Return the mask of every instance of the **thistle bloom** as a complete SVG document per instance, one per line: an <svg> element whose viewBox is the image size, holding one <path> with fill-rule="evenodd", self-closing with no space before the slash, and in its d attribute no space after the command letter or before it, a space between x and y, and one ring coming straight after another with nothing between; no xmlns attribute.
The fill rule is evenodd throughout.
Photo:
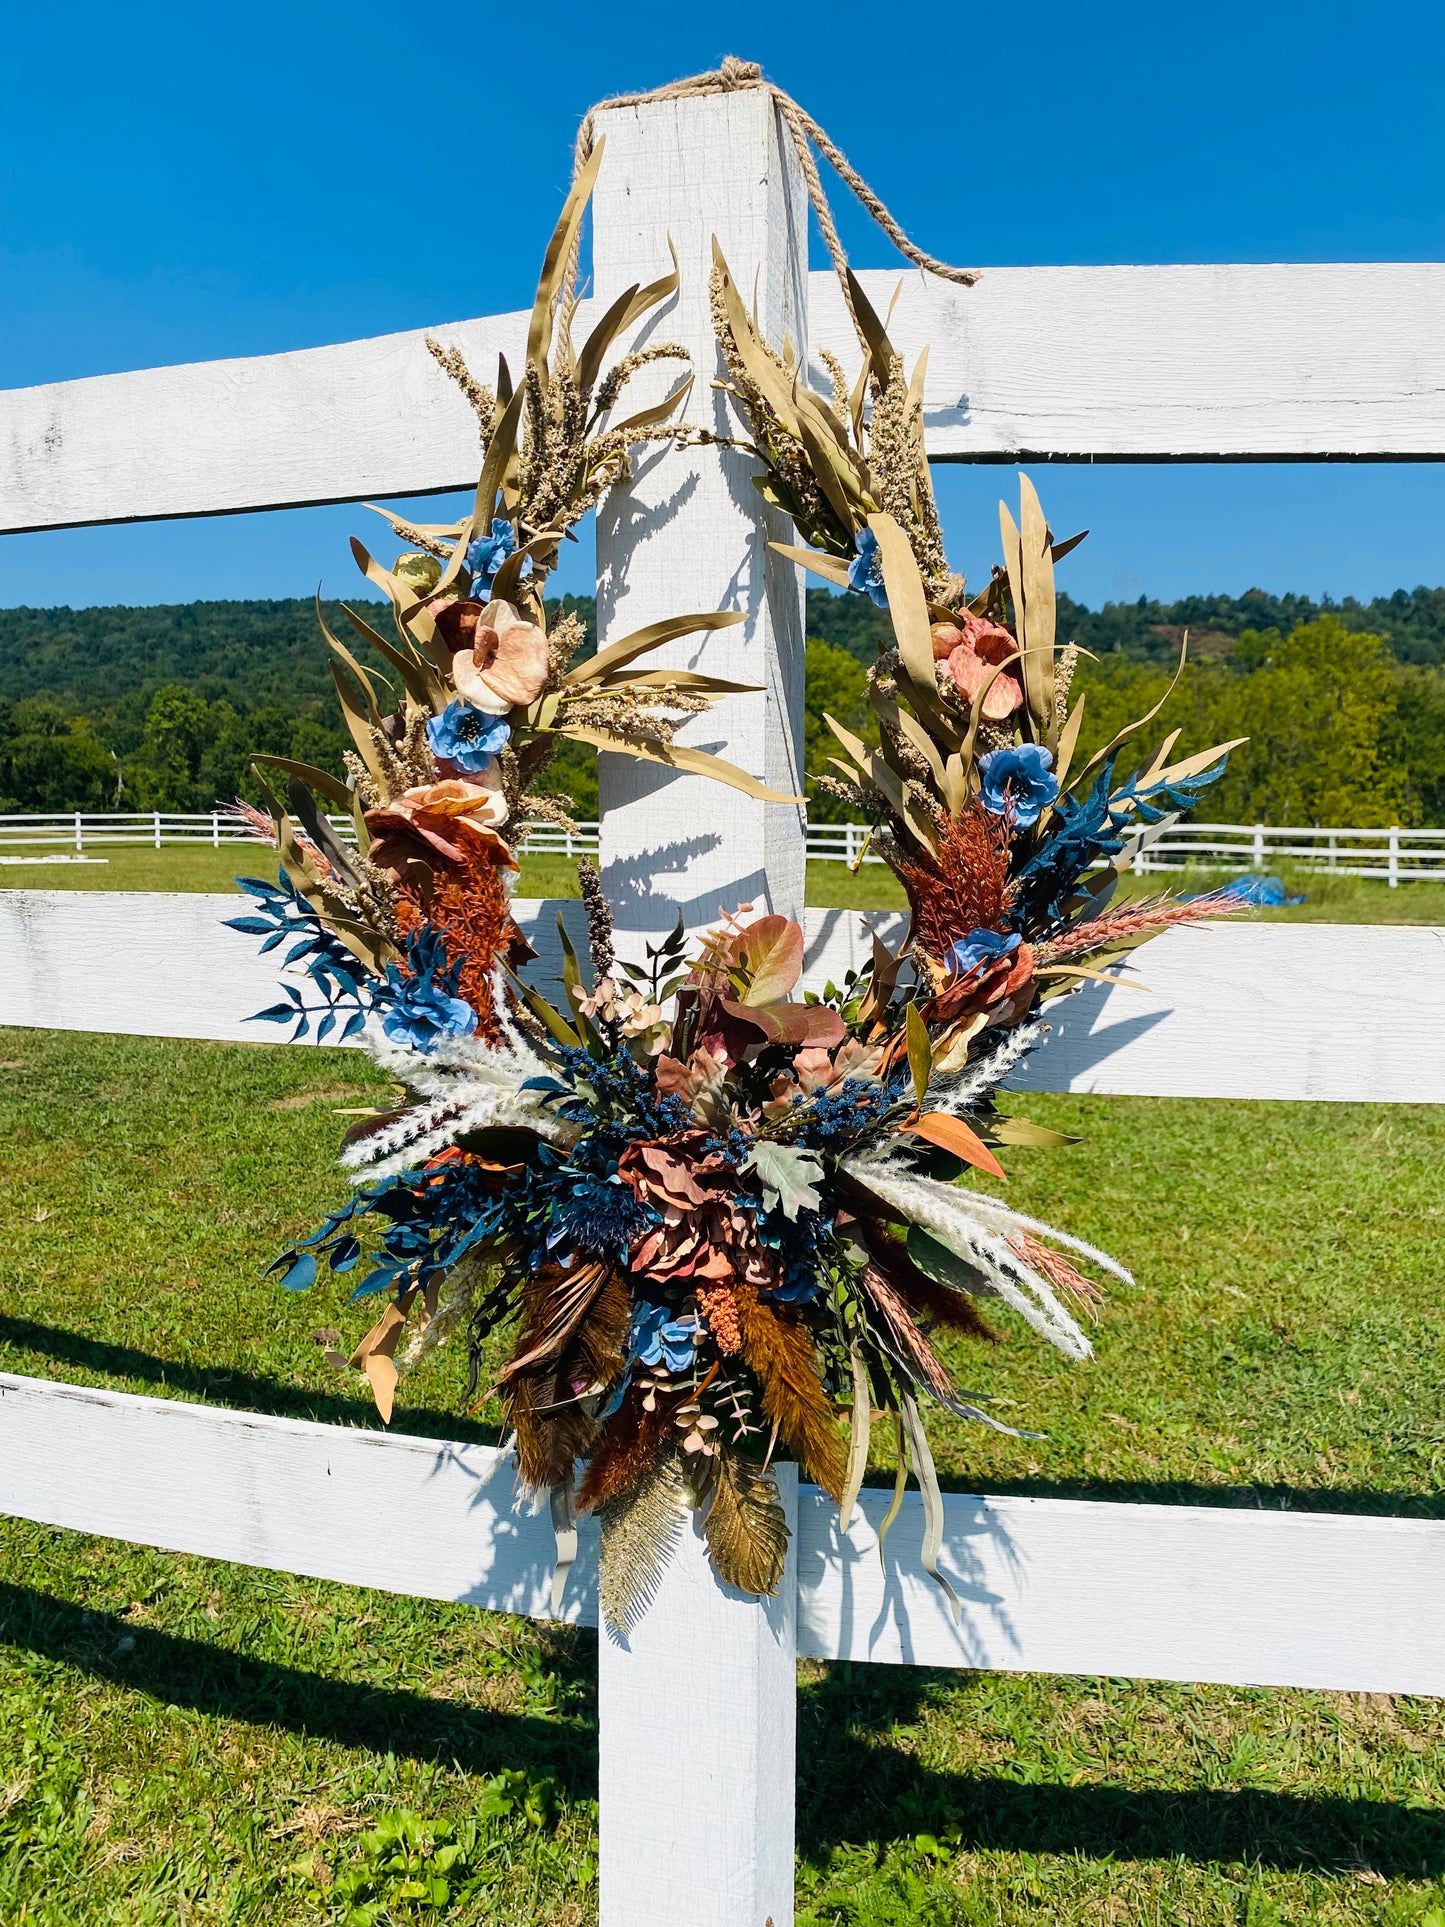
<svg viewBox="0 0 1445 1927"><path fill-rule="evenodd" d="M981 802L994 815L1007 816L1015 827L1025 829L1033 826L1044 808L1054 802L1059 792L1058 782L1051 773L1053 758L1051 751L1036 743L994 750L980 759L979 768L982 778Z"/></svg>
<svg viewBox="0 0 1445 1927"><path fill-rule="evenodd" d="M434 756L469 775L476 775L487 771L510 736L510 727L498 718L461 700L455 700L440 715L430 718L426 726L428 742Z"/></svg>
<svg viewBox="0 0 1445 1927"><path fill-rule="evenodd" d="M451 602L435 610L436 630L453 653L451 677L460 698L491 715L505 715L513 706L531 704L543 691L551 664L544 630L522 618L511 604L501 600L480 607L476 602Z"/></svg>
<svg viewBox="0 0 1445 1927"><path fill-rule="evenodd" d="M887 608L888 600L882 572L881 556L876 535L867 527L857 535L857 554L848 566L848 585L850 590L864 594L879 608Z"/></svg>
<svg viewBox="0 0 1445 1927"><path fill-rule="evenodd" d="M465 556L465 565L471 574L473 590L490 594L492 580L503 561L515 552L516 545L515 532L511 522L501 518L493 519L489 535L478 538L469 544Z"/></svg>

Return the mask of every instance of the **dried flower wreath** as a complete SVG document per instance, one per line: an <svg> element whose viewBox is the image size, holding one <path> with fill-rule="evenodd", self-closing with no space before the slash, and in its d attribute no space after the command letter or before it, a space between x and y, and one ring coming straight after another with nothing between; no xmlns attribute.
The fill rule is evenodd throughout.
<svg viewBox="0 0 1445 1927"><path fill-rule="evenodd" d="M352 1199L272 1266L292 1289L359 1268L368 1225L379 1229L356 1299L386 1293L386 1310L352 1353L389 1418L399 1371L454 1334L469 1344L474 1391L487 1361L526 1489L550 1496L562 1578L575 1550L575 1507L599 1514L605 1616L625 1630L644 1609L691 1508L721 1578L754 1595L777 1588L787 1533L770 1465L781 1448L839 1502L845 1529L867 1468L873 1414L889 1414L897 1436L896 1514L910 1465L924 1495L923 1564L958 1604L938 1564L943 1514L921 1404L1007 1430L953 1376L931 1333L989 1334L980 1303L1002 1304L1073 1359L1091 1352L1077 1314L1101 1295L1082 1265L1128 1280L1115 1260L966 1182L976 1170L1002 1178L997 1148L1063 1140L995 1107L996 1090L1045 1033L1039 1011L1165 927L1219 913L1218 901L1109 903L1134 839L1174 819L1220 771L1229 744L1171 762L1177 732L1122 780L1116 767L1149 713L1075 770L1083 698L1068 704L1077 650L1055 645L1053 564L1062 554L1025 479L1019 523L1002 510L1005 563L974 602L947 567L923 449L921 364L910 381L858 282L849 278L863 361L851 390L837 367L831 403L761 339L718 257L713 289L717 331L764 492L813 546L784 552L889 611L896 641L869 673L879 752L836 723L838 786L874 823L874 844L904 883L913 918L905 949L799 1000L804 932L787 918L741 910L689 947L680 928L639 962L620 961L596 869L583 864L590 977L563 931L566 996L555 1005L512 973L526 949L506 909L513 839L561 806L530 792L558 733L641 754L770 795L740 771L672 744L668 723L731 687L703 676L630 668L652 646L736 618L703 614L661 623L573 667L575 626L545 632L542 588L569 523L625 470L630 443L671 434L677 401L603 428L637 355L600 372L616 334L675 287L676 275L625 295L574 353L571 263L595 154L569 200L546 257L520 389L481 390L451 351L435 350L475 403L486 448L474 511L462 526L396 532L416 546L388 572L357 547L362 569L392 600L401 647L350 617L405 690L385 714L371 676L333 635L337 685L356 745L348 784L276 760L300 829L272 799L281 882L242 881L258 908L235 923L304 968L319 1005L293 986L265 1018L324 1036L356 1033L406 1091L399 1109L355 1124L341 1156L356 1185ZM318 798L352 814L358 849L334 836Z"/></svg>

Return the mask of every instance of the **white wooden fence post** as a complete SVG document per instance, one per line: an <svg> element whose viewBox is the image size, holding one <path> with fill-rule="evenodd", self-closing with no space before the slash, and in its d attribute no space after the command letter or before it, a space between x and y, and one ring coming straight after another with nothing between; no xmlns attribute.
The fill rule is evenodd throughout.
<svg viewBox="0 0 1445 1927"><path fill-rule="evenodd" d="M792 1927L793 1908L796 1565L791 1557L776 1600L761 1604L723 1589L691 1524L644 1619L627 1642L599 1634L601 1920L604 1927ZM685 346L695 375L685 419L720 433L737 432L713 380L722 370L710 318L711 239L717 236L738 285L772 341L806 342L807 203L795 158L767 95L754 91L606 111L597 123L608 144L594 200L594 278L600 304L665 270L672 241L682 277L678 296L646 328L644 339ZM752 462L731 450L653 446L636 451L632 484L608 497L597 515L599 642L687 610L741 609L748 619L736 629L675 645L665 660L760 686L759 693L730 698L686 729L682 740L724 755L781 792L802 791L803 603L799 571L768 550L768 538L791 539L791 529L751 487ZM602 871L624 956L682 919L694 928L749 900L801 918L806 871L802 808L761 803L707 781L603 754L600 767ZM795 1521L796 1473L784 1467L779 1480ZM657 393L678 379L677 364L661 364Z"/></svg>
<svg viewBox="0 0 1445 1927"><path fill-rule="evenodd" d="M1264 865L1265 833L1265 826L1256 823L1254 830L1252 866L1256 871L1262 869Z"/></svg>
<svg viewBox="0 0 1445 1927"><path fill-rule="evenodd" d="M626 1642L599 1628L600 1927L783 1927L793 1927L798 1483L795 1466L777 1467L791 1538L787 1566L776 1597L761 1604L718 1584L701 1535L689 1522L648 1612Z"/></svg>
<svg viewBox="0 0 1445 1927"><path fill-rule="evenodd" d="M1394 826L1389 830L1388 853L1388 886L1393 889L1399 886L1399 826Z"/></svg>
<svg viewBox="0 0 1445 1927"><path fill-rule="evenodd" d="M83 830L81 813L77 811L74 816L74 847L77 854L83 851Z"/></svg>
<svg viewBox="0 0 1445 1927"><path fill-rule="evenodd" d="M643 340L680 343L691 355L694 379L686 421L721 433L739 433L725 396L711 385L722 369L710 317L711 240L717 236L740 291L772 341L806 342L807 203L795 157L768 96L757 90L607 111L597 119L608 144L594 200L594 271L599 304L667 270L669 239L676 250L682 280L678 296L645 326ZM634 482L609 494L598 512L598 636L604 643L660 618L692 610L738 609L749 619L736 629L679 642L661 660L677 666L700 665L730 680L761 686L761 693L731 698L680 732L680 741L719 752L783 793L800 794L804 669L800 571L767 549L768 538L792 540L791 525L766 506L751 485L755 463L732 450L650 446L634 452ZM679 911L692 928L751 900L799 917L806 873L802 809L754 801L731 789L618 756L601 756L601 864L624 955L636 953L641 935L669 931ZM646 372L659 396L681 376L676 362Z"/></svg>

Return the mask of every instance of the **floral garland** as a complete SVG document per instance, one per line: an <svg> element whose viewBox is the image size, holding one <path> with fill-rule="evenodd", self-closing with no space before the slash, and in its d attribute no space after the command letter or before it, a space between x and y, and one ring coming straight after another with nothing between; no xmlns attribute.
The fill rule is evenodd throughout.
<svg viewBox="0 0 1445 1927"><path fill-rule="evenodd" d="M483 430L482 483L464 524L396 532L414 547L386 571L356 544L361 568L392 600L400 647L347 613L405 690L384 708L371 673L328 631L338 688L355 743L347 784L274 758L299 830L275 795L266 828L282 852L278 884L242 879L257 907L234 925L279 948L306 981L261 1017L322 1038L356 1035L406 1093L399 1109L359 1120L342 1150L353 1197L271 1267L291 1289L366 1267L352 1299L385 1295L386 1309L351 1354L389 1418L400 1371L455 1335L501 1405L524 1488L550 1495L562 1577L575 1550L577 1506L601 1519L601 1603L622 1630L643 1611L691 1509L722 1579L754 1595L777 1589L788 1539L771 1465L785 1451L851 1515L866 1471L875 1414L896 1430L899 1502L910 1465L924 1496L923 1564L958 1606L938 1563L943 1509L921 1409L927 1404L1008 1432L954 1377L931 1333L990 1337L982 1306L1003 1305L1072 1359L1091 1355L1079 1317L1101 1298L1087 1267L1129 1280L1115 1259L971 1186L972 1172L1003 1178L998 1148L1063 1140L995 1107L996 1091L1046 1033L1040 1011L1169 925L1220 913L1219 900L1110 902L1131 845L1190 807L1232 744L1170 761L1178 732L1122 780L1115 771L1146 716L1075 768L1084 698L1068 703L1076 649L1055 647L1053 564L1062 554L1025 479L1019 523L1002 510L1005 562L975 601L947 568L923 450L921 373L909 378L856 281L862 372L826 401L756 334L719 256L712 289L718 334L763 494L788 512L810 547L783 551L889 612L896 640L869 672L879 750L837 724L836 788L873 822L872 845L902 880L913 916L906 946L801 999L804 933L792 920L742 909L689 946L682 931L624 963L595 869L582 865L589 968L563 934L565 996L554 1004L513 974L529 952L509 913L505 882L528 824L564 813L532 788L560 734L697 771L771 797L740 770L674 744L671 728L731 685L632 665L661 642L738 619L707 613L658 624L581 662L569 617L548 634L541 591L568 525L625 471L633 440L677 433L675 404L603 426L640 355L601 371L616 333L673 290L676 276L629 293L576 351L570 266L596 155L565 207L541 277L522 387L482 390L451 351L434 349L474 402ZM358 847L343 847L320 805L351 815Z"/></svg>

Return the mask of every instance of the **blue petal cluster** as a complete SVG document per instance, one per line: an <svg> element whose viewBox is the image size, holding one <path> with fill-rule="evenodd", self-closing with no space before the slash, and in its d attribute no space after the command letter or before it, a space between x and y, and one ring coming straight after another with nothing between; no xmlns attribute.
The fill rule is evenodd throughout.
<svg viewBox="0 0 1445 1927"><path fill-rule="evenodd" d="M950 946L943 959L946 966L958 976L963 976L983 962L1013 954L1023 940L1018 932L1002 935L992 930L979 928L970 932L967 937L957 940Z"/></svg>
<svg viewBox="0 0 1445 1927"><path fill-rule="evenodd" d="M493 579L504 561L515 552L516 538L513 524L508 520L497 518L492 521L490 533L476 539L467 546L465 564L472 577L472 596L480 601L490 594Z"/></svg>
<svg viewBox="0 0 1445 1927"><path fill-rule="evenodd" d="M433 754L468 775L481 774L489 768L510 737L510 728L507 722L457 698L439 715L428 720L426 727L428 742Z"/></svg>
<svg viewBox="0 0 1445 1927"><path fill-rule="evenodd" d="M443 1037L471 1035L477 1027L476 1011L456 993L461 962L448 963L439 931L430 926L409 938L405 968L394 963L387 965L387 982L390 994L381 1026L388 1037L422 1051L430 1051Z"/></svg>
<svg viewBox="0 0 1445 1927"><path fill-rule="evenodd" d="M1036 743L994 750L980 759L979 768L982 780L981 799L985 808L997 815L1008 814L1016 828L1025 829L1033 826L1044 808L1055 801L1059 793L1058 781L1051 773L1053 761L1052 751Z"/></svg>
<svg viewBox="0 0 1445 1927"><path fill-rule="evenodd" d="M668 1371L678 1373L688 1370L694 1361L700 1328L698 1321L691 1317L673 1319L667 1306L643 1304L634 1309L629 1335L629 1351L631 1358L645 1366L665 1365Z"/></svg>
<svg viewBox="0 0 1445 1927"><path fill-rule="evenodd" d="M848 585L850 590L867 595L878 608L888 608L888 599L882 571L881 555L877 538L871 529L864 528L857 535L857 554L848 566Z"/></svg>

